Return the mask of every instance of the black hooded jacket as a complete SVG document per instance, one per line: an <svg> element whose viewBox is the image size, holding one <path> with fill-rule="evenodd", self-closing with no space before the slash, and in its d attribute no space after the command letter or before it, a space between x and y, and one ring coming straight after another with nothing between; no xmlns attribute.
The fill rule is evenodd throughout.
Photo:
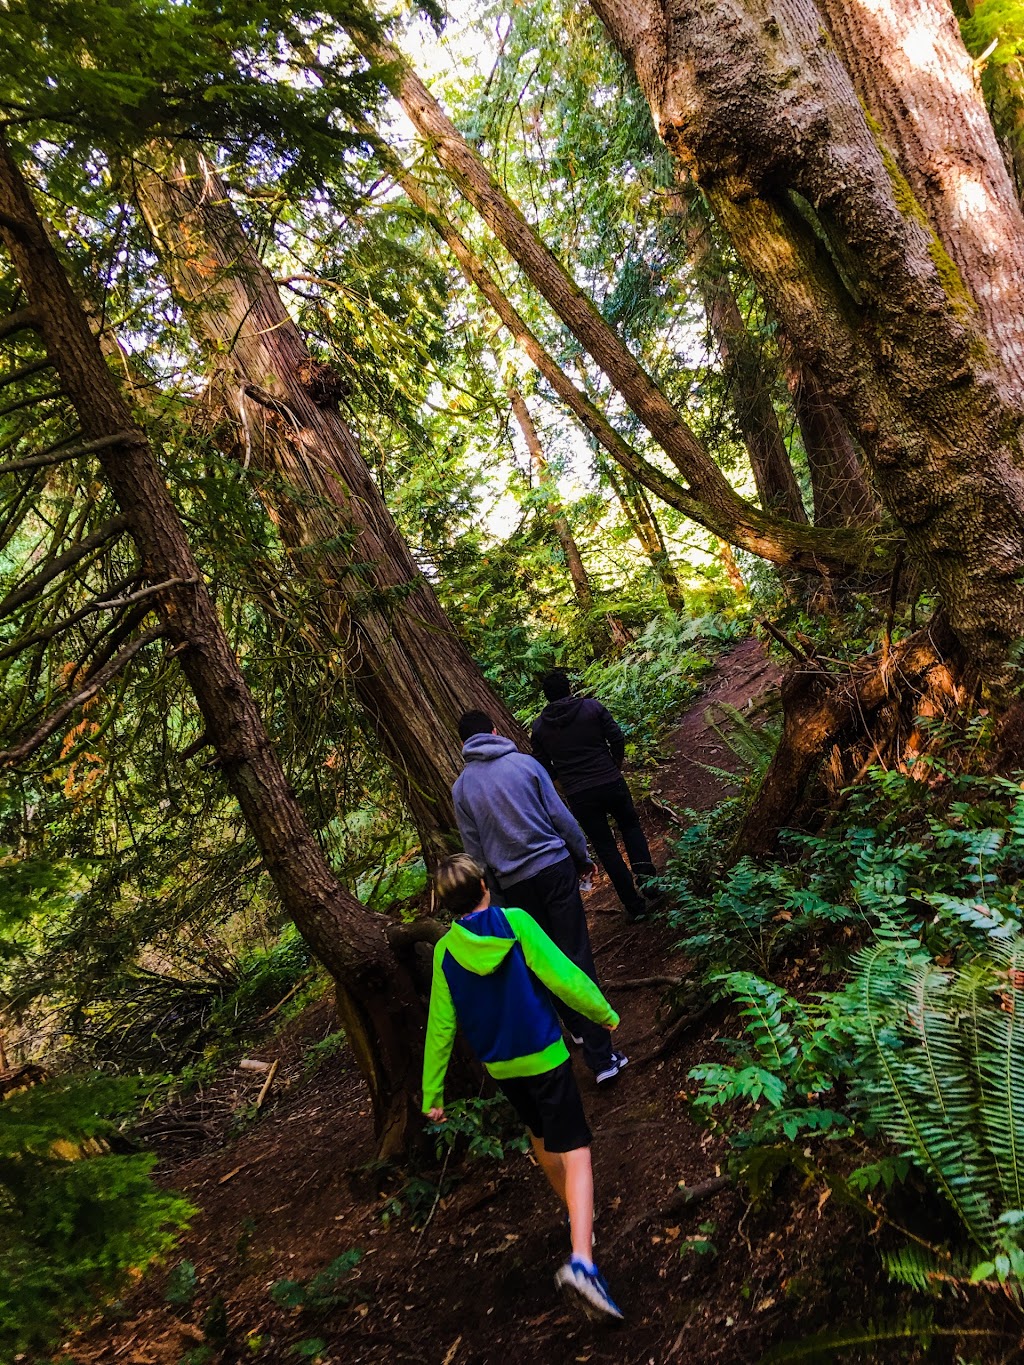
<svg viewBox="0 0 1024 1365"><path fill-rule="evenodd" d="M591 788L618 781L625 750L625 740L621 729L604 706L595 699L570 696L549 703L533 723L531 735L534 755L560 783L567 797Z"/></svg>

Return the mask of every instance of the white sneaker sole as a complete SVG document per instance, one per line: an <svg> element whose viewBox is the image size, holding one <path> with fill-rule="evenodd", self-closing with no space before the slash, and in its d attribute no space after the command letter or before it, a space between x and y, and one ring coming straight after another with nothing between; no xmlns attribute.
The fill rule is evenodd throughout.
<svg viewBox="0 0 1024 1365"><path fill-rule="evenodd" d="M590 1319L596 1321L621 1321L625 1316L605 1300L586 1282L580 1283L567 1266L563 1266L556 1274L555 1281L557 1288L577 1306Z"/></svg>

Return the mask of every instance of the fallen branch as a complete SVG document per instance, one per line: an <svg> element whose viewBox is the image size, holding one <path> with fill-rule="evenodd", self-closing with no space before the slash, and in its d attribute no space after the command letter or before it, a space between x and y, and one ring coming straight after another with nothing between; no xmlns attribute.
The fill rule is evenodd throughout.
<svg viewBox="0 0 1024 1365"><path fill-rule="evenodd" d="M256 1110L260 1109L270 1089L279 1068L280 1063L279 1059L275 1059L270 1068L269 1072L256 1100L255 1106Z"/></svg>
<svg viewBox="0 0 1024 1365"><path fill-rule="evenodd" d="M731 1186L732 1182L728 1176L716 1176L691 1186L682 1186L664 1205L645 1211L626 1224L609 1243L609 1247L613 1247L639 1229L652 1221L669 1219L683 1212L691 1206L705 1201Z"/></svg>

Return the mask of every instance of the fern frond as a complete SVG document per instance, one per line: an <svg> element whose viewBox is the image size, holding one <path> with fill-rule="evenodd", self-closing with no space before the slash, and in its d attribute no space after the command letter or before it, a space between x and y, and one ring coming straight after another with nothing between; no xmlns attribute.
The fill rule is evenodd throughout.
<svg viewBox="0 0 1024 1365"><path fill-rule="evenodd" d="M916 1311L891 1321L869 1322L863 1325L852 1325L772 1348L761 1359L761 1365L780 1365L784 1362L801 1361L828 1365L838 1353L854 1350L865 1351L880 1344L901 1341L916 1341L926 1348L934 1337L964 1337L1008 1340L1008 1334L994 1330L936 1326L929 1312ZM879 1359L873 1352L871 1359Z"/></svg>
<svg viewBox="0 0 1024 1365"><path fill-rule="evenodd" d="M1000 964L1004 972L997 997L990 994L985 1007L970 1018L976 1052L974 1063L980 1093L979 1104L987 1145L993 1161L1001 1192L1003 1208L1024 1209L1024 938L1018 936L1010 943L991 947L991 954Z"/></svg>

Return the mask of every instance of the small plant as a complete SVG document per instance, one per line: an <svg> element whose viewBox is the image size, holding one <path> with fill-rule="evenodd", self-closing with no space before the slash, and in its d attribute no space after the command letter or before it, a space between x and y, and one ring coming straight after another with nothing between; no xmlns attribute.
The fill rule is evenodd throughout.
<svg viewBox="0 0 1024 1365"><path fill-rule="evenodd" d="M290 1279L283 1279L276 1282L270 1290L271 1298L278 1306L313 1313L323 1313L334 1307L349 1305L357 1291L354 1286L347 1286L343 1283L363 1258L363 1250L351 1249L337 1257L307 1282Z"/></svg>
<svg viewBox="0 0 1024 1365"><path fill-rule="evenodd" d="M716 1230L716 1224L712 1219L700 1223L697 1233L684 1237L681 1242L679 1252L681 1257L692 1255L714 1257L717 1253L717 1247L711 1239Z"/></svg>
<svg viewBox="0 0 1024 1365"><path fill-rule="evenodd" d="M324 1062L337 1055L345 1047L346 1039L344 1031L340 1029L328 1034L318 1042L310 1046L304 1053L302 1063L304 1072L309 1075L314 1074Z"/></svg>
<svg viewBox="0 0 1024 1365"><path fill-rule="evenodd" d="M167 1302L178 1307L190 1307L197 1293L198 1279L195 1265L187 1259L178 1263L171 1272L167 1280L164 1297Z"/></svg>
<svg viewBox="0 0 1024 1365"><path fill-rule="evenodd" d="M455 1101L446 1107L446 1122L439 1124L426 1124L426 1133L434 1138L436 1153L439 1159L464 1138L467 1143L468 1155L473 1158L503 1159L508 1151L526 1152L529 1142L502 1095L489 1098L472 1098Z"/></svg>

